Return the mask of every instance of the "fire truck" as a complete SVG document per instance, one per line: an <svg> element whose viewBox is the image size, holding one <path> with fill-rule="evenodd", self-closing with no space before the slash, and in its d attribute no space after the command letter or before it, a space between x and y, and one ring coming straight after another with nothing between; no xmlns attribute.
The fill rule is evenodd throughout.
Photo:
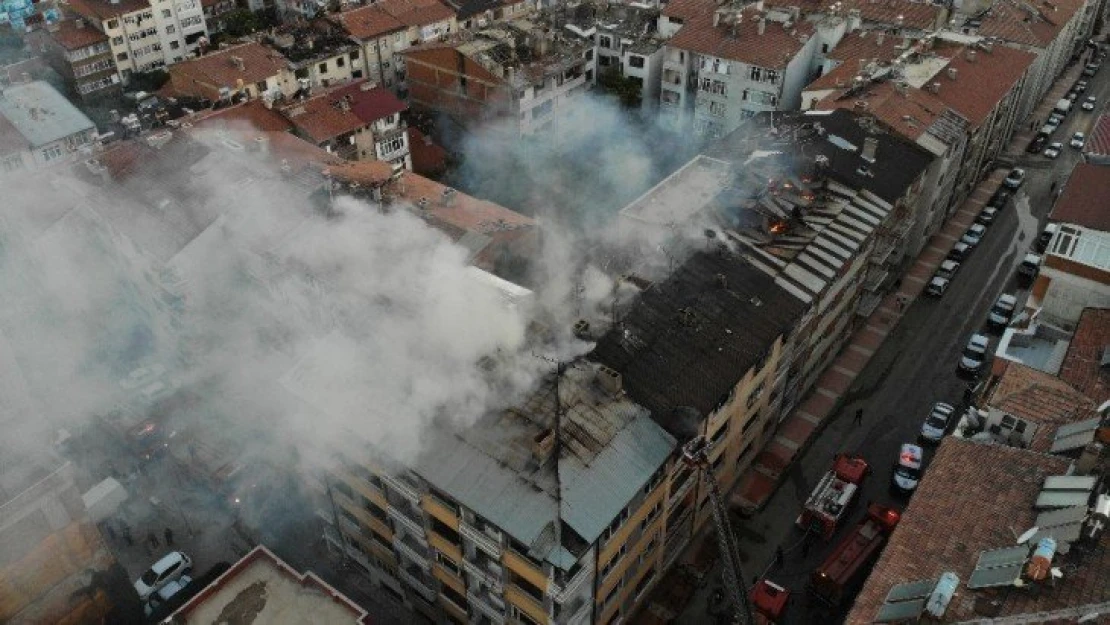
<svg viewBox="0 0 1110 625"><path fill-rule="evenodd" d="M888 538L900 519L900 514L895 509L871 503L864 519L838 543L823 563L812 574L809 587L812 596L832 606L837 606L850 596L854 586L860 582L880 553Z"/></svg>
<svg viewBox="0 0 1110 625"><path fill-rule="evenodd" d="M785 611L791 594L789 590L767 579L760 579L751 590L750 599L754 613L754 624L759 625L773 625L780 622Z"/></svg>
<svg viewBox="0 0 1110 625"><path fill-rule="evenodd" d="M828 540L833 536L840 520L858 497L860 489L864 480L870 472L869 464L860 456L854 456L842 453L835 456L832 469L823 476L807 500L803 510L796 522L801 529L820 535L823 539Z"/></svg>

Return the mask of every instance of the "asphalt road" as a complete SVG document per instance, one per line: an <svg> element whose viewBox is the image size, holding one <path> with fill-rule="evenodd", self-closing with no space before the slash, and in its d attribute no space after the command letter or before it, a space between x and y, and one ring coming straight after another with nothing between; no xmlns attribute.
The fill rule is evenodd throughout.
<svg viewBox="0 0 1110 625"><path fill-rule="evenodd" d="M1057 160L1023 153L1017 164L1027 170L1027 181L990 227L983 240L964 263L943 299L918 298L908 309L901 321L857 379L837 415L789 472L784 483L761 512L747 519L733 519L748 580L763 576L791 589L793 593L783 624L799 624L839 622L844 612L831 612L806 600L805 587L811 572L827 557L833 546L864 516L868 501L904 508L906 500L893 496L889 489L891 470L902 443L915 441L923 420L935 401L946 401L963 410L962 396L968 381L957 376L956 368L961 350L972 333L985 330L986 313L1001 292L1016 293L1021 304L1028 294L1015 283L1015 269L1037 236L1051 208L1053 181L1062 186L1081 156L1066 144L1074 131L1089 132L1099 112L1072 111L1051 140L1065 143L1064 151ZM829 543L810 538L808 548L803 546L804 534L793 524L807 496L830 465L836 452L861 452L875 470L864 486L859 502ZM708 617L718 612L710 596L720 577L719 564L678 620L690 624L712 622ZM1101 109L1110 97L1109 71L1102 69L1082 96L1096 95ZM785 553L783 566L773 566L775 547L780 545ZM863 424L853 425L853 414L858 407L864 410ZM934 449L925 446L925 471ZM992 352L999 336L990 334Z"/></svg>

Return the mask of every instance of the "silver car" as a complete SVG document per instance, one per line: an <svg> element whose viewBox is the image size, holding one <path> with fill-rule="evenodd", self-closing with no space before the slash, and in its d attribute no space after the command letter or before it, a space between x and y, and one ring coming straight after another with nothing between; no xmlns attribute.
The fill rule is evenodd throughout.
<svg viewBox="0 0 1110 625"><path fill-rule="evenodd" d="M989 343L989 338L985 335L977 333L971 336L961 355L959 363L959 369L965 372L973 374L978 374L986 362Z"/></svg>
<svg viewBox="0 0 1110 625"><path fill-rule="evenodd" d="M936 402L921 427L920 438L925 441L932 442L938 442L945 436L947 429L952 417L955 413L955 408L950 404L943 402Z"/></svg>

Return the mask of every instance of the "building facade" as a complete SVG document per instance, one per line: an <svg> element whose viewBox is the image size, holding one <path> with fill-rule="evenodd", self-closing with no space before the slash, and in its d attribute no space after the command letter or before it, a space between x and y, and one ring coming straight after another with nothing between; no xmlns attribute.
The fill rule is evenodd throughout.
<svg viewBox="0 0 1110 625"><path fill-rule="evenodd" d="M85 101L120 93L121 81L107 36L86 24L83 17L49 24L44 31L38 31L37 43L51 67L63 77L71 90Z"/></svg>
<svg viewBox="0 0 1110 625"><path fill-rule="evenodd" d="M70 162L82 157L82 149L95 142L98 134L93 122L50 85L42 80L10 86L0 92L0 172L11 172Z"/></svg>

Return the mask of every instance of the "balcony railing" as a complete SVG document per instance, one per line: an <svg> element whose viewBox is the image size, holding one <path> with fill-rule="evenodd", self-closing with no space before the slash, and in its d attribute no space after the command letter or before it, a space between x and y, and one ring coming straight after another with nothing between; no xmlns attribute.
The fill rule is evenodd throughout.
<svg viewBox="0 0 1110 625"><path fill-rule="evenodd" d="M561 603L574 596L589 577L593 569L592 564L588 560L575 575L562 587L553 583L551 586L551 595L556 602Z"/></svg>
<svg viewBox="0 0 1110 625"><path fill-rule="evenodd" d="M692 489L696 482L697 477L695 473L691 472L682 484L680 484L674 492L672 492L670 497L668 500L667 508L670 509L678 502Z"/></svg>
<svg viewBox="0 0 1110 625"><path fill-rule="evenodd" d="M414 506L419 506L420 502L419 492L410 485L392 476L383 473L380 478L388 485L390 489L403 497L413 503Z"/></svg>
<svg viewBox="0 0 1110 625"><path fill-rule="evenodd" d="M505 622L505 616L504 612L505 608L504 602L500 599L487 592L477 591L472 590L467 592L467 598L470 606L480 612L492 621L499 624Z"/></svg>
<svg viewBox="0 0 1110 625"><path fill-rule="evenodd" d="M398 575L403 582L414 590L428 603L435 603L436 599L436 591L428 586L422 578L414 575L407 569L402 567L398 569Z"/></svg>
<svg viewBox="0 0 1110 625"><path fill-rule="evenodd" d="M430 569L430 563L428 560L428 552L426 548L420 545L407 536L403 536L394 538L393 544L397 551L424 569ZM409 540L404 539L409 538Z"/></svg>
<svg viewBox="0 0 1110 625"><path fill-rule="evenodd" d="M501 553L500 538L495 538L465 522L460 523L459 531L463 538L473 543L478 547L495 558L500 559Z"/></svg>
<svg viewBox="0 0 1110 625"><path fill-rule="evenodd" d="M389 517L413 534L423 537L425 534L422 523L413 519L408 516L398 508L391 506L388 511Z"/></svg>
<svg viewBox="0 0 1110 625"><path fill-rule="evenodd" d="M495 591L500 592L502 588L502 577L503 573L499 563L495 564L491 561L486 561L484 566L467 559L464 559L462 563L463 568L467 573L476 578L488 586L492 587Z"/></svg>

